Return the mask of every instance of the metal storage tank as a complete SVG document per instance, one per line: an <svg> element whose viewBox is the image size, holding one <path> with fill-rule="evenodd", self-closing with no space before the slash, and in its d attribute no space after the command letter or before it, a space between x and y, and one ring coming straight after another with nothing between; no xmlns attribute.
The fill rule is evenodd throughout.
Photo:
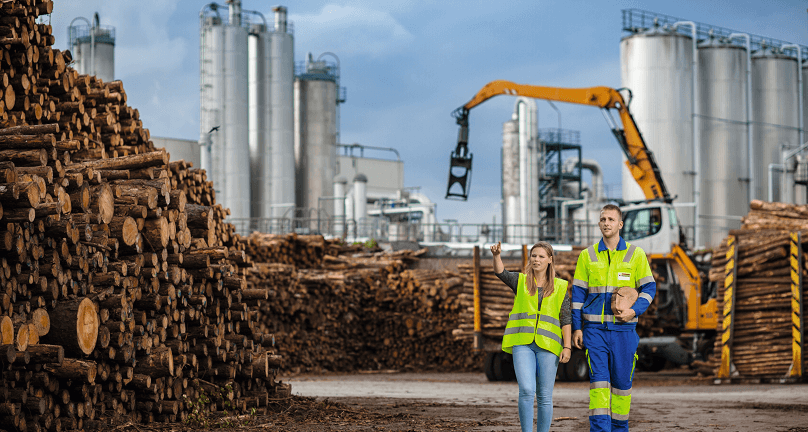
<svg viewBox="0 0 808 432"><path fill-rule="evenodd" d="M703 234L701 238L706 246L718 246L729 230L739 228L740 222L731 218L745 215L748 211L748 182L744 180L748 161L746 123L746 48L713 40L699 46L698 89L699 98L697 112L702 115L698 128L701 152L701 174L700 215L706 215L699 220Z"/></svg>
<svg viewBox="0 0 808 432"><path fill-rule="evenodd" d="M519 193L519 146L518 123L514 116L514 120L503 123L502 171L502 196L503 202L502 213L502 219L504 224L503 241L508 242L518 240L519 234L516 226L521 224Z"/></svg>
<svg viewBox="0 0 808 432"><path fill-rule="evenodd" d="M255 218L268 218L272 216L271 211L272 198L271 193L271 151L269 130L271 121L270 98L270 39L266 24L251 24L248 42L249 70L249 133L251 188L251 216Z"/></svg>
<svg viewBox="0 0 808 432"><path fill-rule="evenodd" d="M223 19L218 10L218 5L212 3L205 6L200 13L200 127L201 167L207 171L208 177L213 183L216 194L221 196L227 179L223 177L222 152L224 135L223 131L224 109L224 86L222 85L224 65L224 30Z"/></svg>
<svg viewBox="0 0 808 432"><path fill-rule="evenodd" d="M336 172L337 144L337 84L339 73L338 67L334 64L319 60L315 61L309 53L305 72L295 78L295 122L298 132L295 146L296 186L297 207L320 210L320 197L331 197L333 186L332 180ZM323 202L323 210L331 207L330 203Z"/></svg>
<svg viewBox="0 0 808 432"><path fill-rule="evenodd" d="M802 96L803 106L803 128L808 127L808 64L803 64L801 70L803 85L803 92ZM804 183L808 179L804 179L802 184L797 184L795 187L795 204L804 204L808 203L808 186ZM808 140L808 135L804 131L803 140ZM798 166L806 167L804 166L805 159L801 158L803 164ZM805 173L795 174L795 181L798 176Z"/></svg>
<svg viewBox="0 0 808 432"><path fill-rule="evenodd" d="M92 25L84 18L76 18L72 21L81 20L87 22L87 26L74 26L72 22L68 30L68 38L74 60L73 67L81 74L94 75L106 82L114 81L114 58L115 36L115 27L109 26L100 26L98 13L95 13Z"/></svg>
<svg viewBox="0 0 808 432"><path fill-rule="evenodd" d="M776 171L771 186L769 179L769 165L782 163L782 145L796 149L799 139L798 102L798 67L796 58L773 52L765 47L752 57L752 110L755 176L756 180L755 198L767 200L770 186L775 201L781 200L784 190L780 187L782 176Z"/></svg>
<svg viewBox="0 0 808 432"><path fill-rule="evenodd" d="M232 0L228 2L230 8L229 23L225 28L223 81L224 89L224 120L223 129L224 135L223 158L223 175L227 180L223 190L222 205L230 209L232 218L245 218L250 216L250 172L246 168L250 166L248 131L248 80L247 29L241 25L241 1Z"/></svg>
<svg viewBox="0 0 808 432"><path fill-rule="evenodd" d="M270 107L271 113L270 135L271 157L271 189L273 217L281 217L291 207L295 206L295 169L293 88L294 84L294 57L292 27L287 22L287 9L282 6L273 7L275 22L274 28L270 35Z"/></svg>
<svg viewBox="0 0 808 432"><path fill-rule="evenodd" d="M629 107L648 147L660 164L661 174L672 195L677 196L677 203L693 202L693 137L692 72L693 50L691 37L661 29L655 29L623 37L620 45L622 86L631 90L633 98ZM624 200L641 200L646 198L624 165L622 179L622 192ZM694 222L693 211L680 211L683 226L692 226Z"/></svg>

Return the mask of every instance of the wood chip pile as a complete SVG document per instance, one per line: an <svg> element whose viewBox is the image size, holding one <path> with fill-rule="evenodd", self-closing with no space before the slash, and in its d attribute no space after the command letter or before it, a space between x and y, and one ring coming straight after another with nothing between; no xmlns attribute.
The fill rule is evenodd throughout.
<svg viewBox="0 0 808 432"><path fill-rule="evenodd" d="M777 378L786 376L792 361L792 304L790 254L790 232L800 232L803 255L808 251L808 206L766 202L755 200L750 204L750 211L743 219L742 227L729 233L737 236L738 257L734 331L734 342L732 346L733 363L740 377ZM713 355L703 369L716 373L720 364L721 342L720 336L723 330L724 285L727 245L726 238L713 254L710 281L718 283L718 334ZM803 260L802 279L808 278L808 260ZM808 315L804 314L803 329L808 323ZM803 300L807 294L803 286ZM803 372L808 366L807 361L803 366Z"/></svg>

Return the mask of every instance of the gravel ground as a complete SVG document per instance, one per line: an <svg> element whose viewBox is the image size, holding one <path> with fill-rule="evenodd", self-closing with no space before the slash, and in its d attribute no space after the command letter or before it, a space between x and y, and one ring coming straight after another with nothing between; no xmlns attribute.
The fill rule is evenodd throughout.
<svg viewBox="0 0 808 432"><path fill-rule="evenodd" d="M215 426L227 426L221 430L314 432L327 431L388 431L411 432L434 431L520 431L516 405L517 387L516 382L488 382L481 373L361 373L357 374L305 375L281 378L292 385L292 398L273 402L267 415L222 418L210 417L208 430L218 430ZM630 427L632 431L669 431L808 432L808 384L748 384L714 385L711 380L697 378L684 368L654 373L638 373L635 379ZM557 382L554 391L554 419L550 431L588 431L588 382ZM193 431L201 428L180 424L168 425L120 425L116 431Z"/></svg>

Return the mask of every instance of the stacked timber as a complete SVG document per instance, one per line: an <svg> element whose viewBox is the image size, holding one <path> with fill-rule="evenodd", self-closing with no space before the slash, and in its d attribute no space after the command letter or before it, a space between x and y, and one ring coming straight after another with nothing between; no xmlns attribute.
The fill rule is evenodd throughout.
<svg viewBox="0 0 808 432"><path fill-rule="evenodd" d="M808 249L808 206L752 200L750 212L743 218L742 228L729 232L737 238L736 244L738 256L736 264L737 272L734 329L734 338L732 346L732 361L739 376L757 378L780 378L786 376L792 363L792 304L790 252L790 233L797 232L801 234L801 248L804 255ZM724 285L728 246L726 238L713 254L709 280L718 284L717 307L719 312L717 332L720 336L723 331ZM721 338L717 337L712 357L701 366L699 370L716 373L721 360ZM802 278L808 277L808 260L803 260ZM808 323L808 315L804 315L803 329ZM803 287L803 300L807 293ZM804 363L803 372L808 365Z"/></svg>
<svg viewBox="0 0 808 432"><path fill-rule="evenodd" d="M203 172L182 161L170 162L168 154L155 149L136 109L130 107L121 81L104 82L70 68L71 53L53 48L52 27L35 19L52 11L53 2L40 0L0 1L0 284L0 339L0 360L3 364L0 424L4 430L103 430L111 420L172 422L188 418L192 401L224 392L233 411L267 404L267 399L288 394L289 388L274 379L281 359L272 352L272 335L253 332L252 323L261 310L247 291L246 274L252 266L232 225L223 222L229 211L215 204L215 195ZM210 397L206 408L221 409L223 401Z"/></svg>
<svg viewBox="0 0 808 432"><path fill-rule="evenodd" d="M360 245L346 245L334 240L316 239L292 235L276 236L254 233L244 240L253 262L246 280L251 300L260 303L260 313L253 327L254 334L272 334L276 342L275 351L285 360L281 370L293 373L310 372L372 370L470 370L479 366L477 359L469 355L469 345L454 341L451 334L460 313L459 294L464 283L459 274L443 271L409 269L426 251L400 251L391 253L368 249ZM290 264L276 250L299 251L312 248L309 258ZM316 268L307 268L306 263L319 262Z"/></svg>

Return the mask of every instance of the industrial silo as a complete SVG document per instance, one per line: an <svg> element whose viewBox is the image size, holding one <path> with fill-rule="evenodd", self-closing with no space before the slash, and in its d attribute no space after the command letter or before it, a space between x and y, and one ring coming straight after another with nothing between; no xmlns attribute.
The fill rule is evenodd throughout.
<svg viewBox="0 0 808 432"><path fill-rule="evenodd" d="M746 178L748 159L746 121L746 48L712 40L699 46L698 89L699 98L697 111L701 116L698 126L701 156L700 216L700 225L703 233L702 240L706 246L718 246L730 229L740 228L740 222L736 219L748 212L748 184Z"/></svg>
<svg viewBox="0 0 808 432"><path fill-rule="evenodd" d="M503 123L502 170L502 197L503 201L502 212L502 218L504 226L503 241L508 242L518 242L520 234L517 226L521 224L520 214L519 191L519 146L518 123L516 119Z"/></svg>
<svg viewBox="0 0 808 432"><path fill-rule="evenodd" d="M249 133L251 188L251 216L255 218L268 218L272 216L271 209L272 200L271 189L271 175L272 171L271 160L270 126L271 122L270 96L270 63L271 59L270 44L270 38L266 23L253 23L250 28L248 43L249 69L248 73L249 105Z"/></svg>
<svg viewBox="0 0 808 432"><path fill-rule="evenodd" d="M229 23L225 28L223 84L224 88L224 140L223 153L224 177L228 179L224 189L222 204L231 210L231 217L236 218L250 217L250 172L246 168L250 166L248 130L248 59L247 29L241 25L241 2L237 0L229 0Z"/></svg>
<svg viewBox="0 0 808 432"><path fill-rule="evenodd" d="M106 82L114 80L114 62L115 28L110 26L99 26L99 15L95 12L92 24L84 18L80 17L72 21L81 20L87 22L87 26L70 25L68 29L69 42L74 61L72 65L80 74L94 75Z"/></svg>
<svg viewBox="0 0 808 432"><path fill-rule="evenodd" d="M796 148L799 140L798 102L798 66L795 58L763 48L752 57L752 107L754 158L755 189L754 198L768 200L771 193L773 201L781 201L786 194L781 186L782 176L779 169L772 169L771 164L782 164L782 148Z"/></svg>
<svg viewBox="0 0 808 432"><path fill-rule="evenodd" d="M220 12L217 4L209 4L201 11L201 60L200 64L201 100L200 142L210 142L210 177L214 183L218 202L230 210L232 218L245 218L250 216L250 174L249 170L250 160L248 134L248 88L247 29L241 25L242 14L240 0L228 0L229 9L226 23Z"/></svg>
<svg viewBox="0 0 808 432"><path fill-rule="evenodd" d="M270 106L271 112L270 135L271 157L271 181L272 213L274 217L281 217L290 208L295 207L295 171L294 126L294 57L292 27L287 22L287 9L281 5L274 8L274 27L270 35ZM327 178L329 186L333 175Z"/></svg>
<svg viewBox="0 0 808 432"><path fill-rule="evenodd" d="M224 86L222 85L224 65L224 19L218 9L218 5L212 3L205 6L200 13L200 126L201 168L206 170L209 179L213 181L214 189L218 197L222 196L227 179L223 175L223 166L222 151L224 140L223 126L224 118Z"/></svg>
<svg viewBox="0 0 808 432"><path fill-rule="evenodd" d="M336 171L337 140L338 68L335 64L319 59L315 61L310 53L303 73L297 76L295 82L295 121L298 133L295 146L295 161L297 185L296 193L297 207L312 209L330 209L333 205L328 201L320 204L320 197L331 197L333 190L333 181Z"/></svg>
<svg viewBox="0 0 808 432"><path fill-rule="evenodd" d="M658 28L624 37L621 41L621 75L622 85L631 91L630 109L647 146L654 154L666 185L673 196L677 196L677 202L693 202L694 177L693 148L693 95L692 74L693 50L691 37ZM622 180L623 200L641 200L646 198L629 171L624 165ZM694 222L692 211L681 211L679 215L684 226L692 226Z"/></svg>

